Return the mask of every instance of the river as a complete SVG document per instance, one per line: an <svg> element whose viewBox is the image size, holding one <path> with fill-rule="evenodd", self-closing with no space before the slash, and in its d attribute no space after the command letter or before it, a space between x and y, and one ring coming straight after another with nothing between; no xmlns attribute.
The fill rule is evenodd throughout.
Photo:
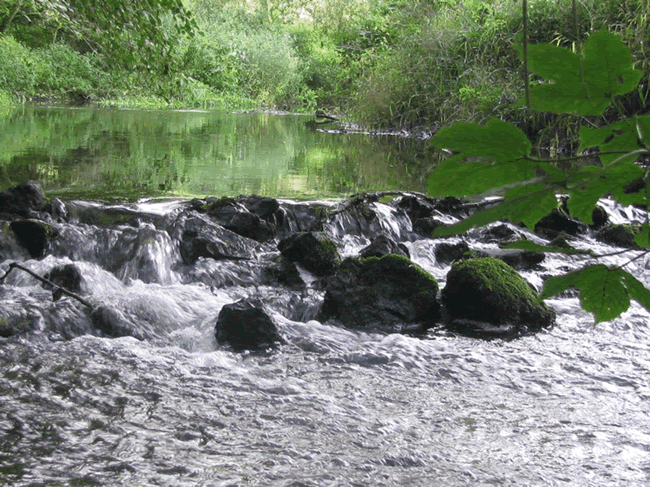
<svg viewBox="0 0 650 487"><path fill-rule="evenodd" d="M187 198L147 199L125 203L96 203L66 195L67 186L53 179L42 184L61 195L72 216L56 224L59 234L43 259L31 259L20 247L4 245L1 270L15 260L41 275L58 266L73 263L83 272L82 294L94 302L115 305L140 328L145 339L106 337L92 329L82 304L66 297L56 301L32 276L15 269L0 287L0 312L25 318L34 332L0 339L0 484L15 486L350 486L647 486L650 482L650 350L649 313L635 303L619 319L596 325L571 294L547 301L559 314L554 328L513 340L478 340L435 329L423 337L347 329L314 320L323 294L310 286L299 290L261 284L260 267L277 253L272 242L262 248L252 261L200 259L192 265L181 264L178 239L164 228L189 205ZM265 353L235 353L214 339L215 320L223 306L246 296L258 296L269 304L287 342ZM377 216L375 232L382 231L405 243L413 260L444 283L450 265L437 262L434 251L440 240L404 237L412 233L411 223L390 205L377 202L371 205ZM324 231L333 238L342 256L356 255L371 239L342 213L325 224ZM531 284L540 286L543 278L583 265L585 257L550 254L535 271L521 272ZM93 212L112 214L119 208L139 217L129 224L92 224L78 217L91 206ZM602 201L613 221L631 221L643 215ZM603 254L617 250L585 234L573 243ZM625 266L648 287L647 256ZM474 231L463 238L474 249L497 248ZM621 265L636 253L609 256L607 263ZM282 198L282 205L309 205Z"/></svg>

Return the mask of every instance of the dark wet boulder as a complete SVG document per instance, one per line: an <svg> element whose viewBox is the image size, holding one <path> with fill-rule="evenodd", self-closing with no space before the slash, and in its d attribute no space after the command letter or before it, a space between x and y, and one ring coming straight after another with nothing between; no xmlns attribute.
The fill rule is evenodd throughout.
<svg viewBox="0 0 650 487"><path fill-rule="evenodd" d="M596 239L607 244L625 248L634 248L638 247L635 238L641 231L641 225L637 224L616 224L604 227L595 234Z"/></svg>
<svg viewBox="0 0 650 487"><path fill-rule="evenodd" d="M274 215L274 221L276 224L278 238L284 238L295 233L304 232L323 232L324 224L328 220L329 210L331 206L323 203L315 202L294 202L284 201Z"/></svg>
<svg viewBox="0 0 650 487"><path fill-rule="evenodd" d="M269 222L273 221L275 213L279 210L280 206L279 202L273 198L254 195L242 196L238 197L238 200L248 211Z"/></svg>
<svg viewBox="0 0 650 487"><path fill-rule="evenodd" d="M413 221L413 230L420 235L429 238L431 238L435 229L440 228L444 228L450 226L450 224L442 218L435 216L430 216L432 217L419 218Z"/></svg>
<svg viewBox="0 0 650 487"><path fill-rule="evenodd" d="M587 226L583 223L571 217L566 208L566 203L560 208L556 208L548 215L539 220L534 228L535 232L552 238L560 234L576 235L587 232Z"/></svg>
<svg viewBox="0 0 650 487"><path fill-rule="evenodd" d="M501 260L515 269L520 270L531 270L535 269L545 260L546 256L545 252L529 251L511 251L497 257Z"/></svg>
<svg viewBox="0 0 650 487"><path fill-rule="evenodd" d="M464 255L471 250L466 242L460 242L452 244L451 243L441 242L436 245L434 253L436 260L439 264L444 264L461 259Z"/></svg>
<svg viewBox="0 0 650 487"><path fill-rule="evenodd" d="M224 306L220 312L216 323L215 332L217 342L221 344L228 344L235 351L251 350L256 351L266 350L275 344L284 342L278 327L267 308L258 298L247 298Z"/></svg>
<svg viewBox="0 0 650 487"><path fill-rule="evenodd" d="M413 223L417 219L430 217L435 210L436 200L432 198L413 195L404 195L392 200L390 204L396 208L404 210Z"/></svg>
<svg viewBox="0 0 650 487"><path fill-rule="evenodd" d="M174 232L180 233L180 253L185 263L192 264L202 257L218 260L226 259L231 260L250 260L258 248L258 242L239 235L212 222L204 216L181 217Z"/></svg>
<svg viewBox="0 0 650 487"><path fill-rule="evenodd" d="M437 299L438 285L436 279L406 257L389 254L379 258L348 258L344 260L336 274L326 279L325 284L326 293L319 317L321 321L332 318L337 320L345 326L379 329L393 331L420 331L432 327L439 319L440 305Z"/></svg>
<svg viewBox="0 0 650 487"><path fill-rule="evenodd" d="M9 189L0 193L0 213L5 213L17 215L25 217L31 216L32 212L37 212L41 211L45 208L46 202L45 196L43 190L37 182L29 180L15 187Z"/></svg>
<svg viewBox="0 0 650 487"><path fill-rule="evenodd" d="M307 270L313 274L320 277L333 274L339 266L340 258L335 243L323 233L317 232L302 232L290 236L282 240L278 244L278 249L284 257L291 261L299 263Z"/></svg>
<svg viewBox="0 0 650 487"><path fill-rule="evenodd" d="M94 327L107 336L114 338L130 336L138 339L142 341L145 337L132 321L121 311L116 307L108 305L98 305L91 313L91 320Z"/></svg>
<svg viewBox="0 0 650 487"><path fill-rule="evenodd" d="M392 254L399 255L410 258L410 254L408 249L404 244L398 243L390 237L384 234L382 234L372 239L370 244L359 252L362 258L373 257L381 257L387 254Z"/></svg>
<svg viewBox="0 0 650 487"><path fill-rule="evenodd" d="M69 218L69 212L65 203L56 196L52 201L51 205L49 205L49 211L53 219L59 223L63 222L67 222Z"/></svg>
<svg viewBox="0 0 650 487"><path fill-rule="evenodd" d="M509 243L520 240L524 237L524 234L513 225L505 223L498 223L489 225L481 229L478 238L481 242L488 243L497 243L502 244Z"/></svg>
<svg viewBox="0 0 650 487"><path fill-rule="evenodd" d="M607 212L604 208L600 206L596 206L592 212L592 219L593 223L589 227L596 230L601 228L607 224L609 220L609 216Z"/></svg>
<svg viewBox="0 0 650 487"><path fill-rule="evenodd" d="M227 229L239 235L261 242L273 239L275 235L275 229L274 225L264 220L256 214L249 211L246 206L232 198L222 198L207 204L206 212L217 223Z"/></svg>
<svg viewBox="0 0 650 487"><path fill-rule="evenodd" d="M447 283L442 292L442 300L449 318L449 327L464 334L481 337L492 336L515 336L539 330L552 325L555 319L555 312L542 303L538 303L536 293L514 269L498 259L487 257L455 262L447 276Z"/></svg>
<svg viewBox="0 0 650 487"><path fill-rule="evenodd" d="M461 199L455 197L433 198L417 195L406 195L393 199L390 204L396 208L403 210L409 217L414 224L417 220L434 216L437 212L458 217L463 217L467 216L467 212L464 203Z"/></svg>
<svg viewBox="0 0 650 487"><path fill-rule="evenodd" d="M65 265L55 267L46 273L44 277L58 286L74 293L78 293L81 291L82 275L80 269L74 264L67 264Z"/></svg>
<svg viewBox="0 0 650 487"><path fill-rule="evenodd" d="M39 220L31 219L25 220L15 220L10 223L10 227L16 236L18 241L29 253L32 258L39 258L43 256L50 240L56 236L57 232L52 226Z"/></svg>
<svg viewBox="0 0 650 487"><path fill-rule="evenodd" d="M295 263L281 256L278 258L271 262L263 268L261 277L262 279L262 283L266 285L280 285L292 288L301 288L305 286L305 283L300 275Z"/></svg>

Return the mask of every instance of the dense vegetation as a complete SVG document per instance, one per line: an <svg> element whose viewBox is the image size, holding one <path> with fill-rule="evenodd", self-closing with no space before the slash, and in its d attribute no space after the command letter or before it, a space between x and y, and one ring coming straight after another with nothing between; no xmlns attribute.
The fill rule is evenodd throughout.
<svg viewBox="0 0 650 487"><path fill-rule="evenodd" d="M576 135L581 118L570 115L535 114L516 106L523 84L520 59L516 50L522 39L521 4L510 0L184 0L108 1L100 10L87 0L6 0L0 4L0 102L18 98L53 97L115 105L246 108L268 107L309 111L322 107L348 113L356 120L373 127L445 126L459 120L482 122L494 116L516 122L529 134L554 147L568 135ZM620 36L633 53L636 67L644 72L639 89L622 99L618 108L625 113L645 111L650 69L647 53L649 11L648 0L584 0L578 5L578 26L574 26L570 0L534 0L529 2L530 42L572 47L590 33L604 27Z"/></svg>

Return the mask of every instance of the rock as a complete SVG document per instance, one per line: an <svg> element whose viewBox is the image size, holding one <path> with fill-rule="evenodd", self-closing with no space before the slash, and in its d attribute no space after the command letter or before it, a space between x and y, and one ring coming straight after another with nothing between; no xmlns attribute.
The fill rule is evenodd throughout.
<svg viewBox="0 0 650 487"><path fill-rule="evenodd" d="M404 256L410 259L410 254L408 248L403 244L399 244L393 239L384 234L382 234L374 238L368 246L361 250L360 255L362 258L373 257L381 257L387 254L392 254Z"/></svg>
<svg viewBox="0 0 650 487"><path fill-rule="evenodd" d="M480 241L487 243L497 243L504 244L520 240L522 238L522 234L511 225L504 223L496 223L498 224L491 225L481 229Z"/></svg>
<svg viewBox="0 0 650 487"><path fill-rule="evenodd" d="M240 196L238 200L248 211L258 216L262 219L272 223L275 213L279 210L280 206L277 200L273 198L254 195L249 196Z"/></svg>
<svg viewBox="0 0 650 487"><path fill-rule="evenodd" d="M498 257L496 257L517 270L531 270L536 268L539 264L545 260L546 256L545 252L527 251L518 251L514 252L508 253Z"/></svg>
<svg viewBox="0 0 650 487"><path fill-rule="evenodd" d="M393 331L410 331L416 329L420 331L432 327L439 318L440 305L437 299L438 284L434 277L405 257L392 254L388 254L380 258L348 258L344 260L336 274L326 279L325 286L326 293L319 317L321 321L333 318L340 321L345 327L368 327Z"/></svg>
<svg viewBox="0 0 650 487"><path fill-rule="evenodd" d="M323 224L327 219L329 206L315 202L283 202L281 207L274 216L274 219L277 224L277 234L279 238L284 238L298 232L319 232L323 230Z"/></svg>
<svg viewBox="0 0 650 487"><path fill-rule="evenodd" d="M41 221L32 219L26 220L18 220L10 222L10 227L16 235L17 239L29 253L32 258L39 258L43 256L51 238L55 237L57 232L52 226Z"/></svg>
<svg viewBox="0 0 650 487"><path fill-rule="evenodd" d="M305 286L305 284L295 264L284 257L280 256L278 259L263 268L262 275L262 283L266 285L274 285L278 284L292 288L301 288Z"/></svg>
<svg viewBox="0 0 650 487"><path fill-rule="evenodd" d="M419 218L413 222L413 227L414 231L424 237L431 238L433 233L436 228L442 228L450 226L444 219L438 217L432 216L433 217Z"/></svg>
<svg viewBox="0 0 650 487"><path fill-rule="evenodd" d="M586 225L570 217L567 209L566 211L566 203L564 203L562 208L556 208L548 215L537 222L534 229L536 233L542 234L553 238L558 235L561 234L575 235L585 233L587 229Z"/></svg>
<svg viewBox="0 0 650 487"><path fill-rule="evenodd" d="M69 218L69 213L67 208L64 202L57 197L55 197L52 201L50 210L49 210L54 220L60 223L63 222L67 222Z"/></svg>
<svg viewBox="0 0 650 487"><path fill-rule="evenodd" d="M185 263L192 264L202 257L206 257L218 260L226 259L231 260L249 260L256 251L258 243L239 235L212 222L204 216L180 217L174 233L180 232L180 253Z"/></svg>
<svg viewBox="0 0 650 487"><path fill-rule="evenodd" d="M251 212L242 204L231 198L222 198L209 204L207 208L207 214L216 222L225 228L239 235L261 242L273 239L275 235L275 229L273 225L263 220L256 214Z"/></svg>
<svg viewBox="0 0 650 487"><path fill-rule="evenodd" d="M434 252L436 260L439 264L444 264L461 259L465 253L471 250L466 242L461 242L453 244L443 242L437 244Z"/></svg>
<svg viewBox="0 0 650 487"><path fill-rule="evenodd" d="M284 342L277 326L271 317L265 306L258 298L248 298L223 306L218 317L215 329L216 340L221 344L228 343L237 352L245 350L259 351L267 349L275 344Z"/></svg>
<svg viewBox="0 0 650 487"><path fill-rule="evenodd" d="M67 264L63 266L58 266L49 271L44 277L58 286L74 293L80 293L82 278L81 272L77 266L73 264Z"/></svg>
<svg viewBox="0 0 650 487"><path fill-rule="evenodd" d="M421 218L427 218L431 216L435 210L436 199L425 197L420 197L413 195L405 195L393 199L390 204L399 209L404 210L411 220L413 222Z"/></svg>
<svg viewBox="0 0 650 487"><path fill-rule="evenodd" d="M635 241L635 238L639 233L641 229L641 225L635 224L617 224L604 227L595 234L596 239L607 244L619 247L628 248L637 248L638 246Z"/></svg>
<svg viewBox="0 0 650 487"><path fill-rule="evenodd" d="M497 334L511 336L519 335L551 326L555 319L555 312L544 304L537 302L537 295L517 272L505 263L495 258L488 257L455 262L447 276L447 283L442 292L442 300L450 319L449 326L453 329L472 336L493 336Z"/></svg>
<svg viewBox="0 0 650 487"><path fill-rule="evenodd" d="M30 212L36 212L41 211L45 208L46 202L45 196L43 190L37 182L29 180L17 186L5 191L0 192L0 213L6 213L13 214L25 217L31 216Z"/></svg>
<svg viewBox="0 0 650 487"><path fill-rule="evenodd" d="M297 262L310 272L315 275L320 277L333 274L339 266L340 260L336 246L332 240L323 233L307 232L302 232L290 236L282 240L278 244L278 248L283 256L293 262Z"/></svg>
<svg viewBox="0 0 650 487"><path fill-rule="evenodd" d="M436 211L447 215L451 215L459 217L466 217L467 213L462 200L455 197L433 198L414 195L406 195L393 199L390 204L395 207L405 211L413 223L420 219L432 217Z"/></svg>
<svg viewBox="0 0 650 487"><path fill-rule="evenodd" d="M609 215L604 208L600 206L596 206L592 212L592 218L593 224L589 227L596 230L601 228L608 223L609 219Z"/></svg>
<svg viewBox="0 0 650 487"><path fill-rule="evenodd" d="M93 309L91 313L91 320L96 329L110 337L115 338L129 336L142 340L145 338L137 329L135 325L127 318L125 314L118 309L114 307L106 305L100 305Z"/></svg>

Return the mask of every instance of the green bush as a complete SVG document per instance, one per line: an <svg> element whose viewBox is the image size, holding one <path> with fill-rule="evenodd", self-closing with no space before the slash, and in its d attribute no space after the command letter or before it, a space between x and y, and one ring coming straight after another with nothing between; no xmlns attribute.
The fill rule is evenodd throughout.
<svg viewBox="0 0 650 487"><path fill-rule="evenodd" d="M189 40L182 57L182 73L218 91L237 91L237 79L239 72L239 60L235 58L229 44L228 34L219 33L214 29Z"/></svg>
<svg viewBox="0 0 650 487"><path fill-rule="evenodd" d="M81 54L64 44L53 44L35 51L43 68L39 73L36 83L37 90L42 93L61 94L73 93L84 96L94 93L96 88L100 85L104 74L94 66L89 57Z"/></svg>
<svg viewBox="0 0 650 487"><path fill-rule="evenodd" d="M241 61L240 80L241 86L248 95L259 100L264 104L273 105L289 104L296 101L295 97L303 78L302 73L303 65L293 46L291 39L287 34L269 31L261 31L251 34L239 34L235 39L232 46L234 53Z"/></svg>
<svg viewBox="0 0 650 487"><path fill-rule="evenodd" d="M11 36L4 36L0 38L0 89L3 89L20 93L22 95L29 96L33 95L36 81L42 68L38 60L29 49L18 42Z"/></svg>

